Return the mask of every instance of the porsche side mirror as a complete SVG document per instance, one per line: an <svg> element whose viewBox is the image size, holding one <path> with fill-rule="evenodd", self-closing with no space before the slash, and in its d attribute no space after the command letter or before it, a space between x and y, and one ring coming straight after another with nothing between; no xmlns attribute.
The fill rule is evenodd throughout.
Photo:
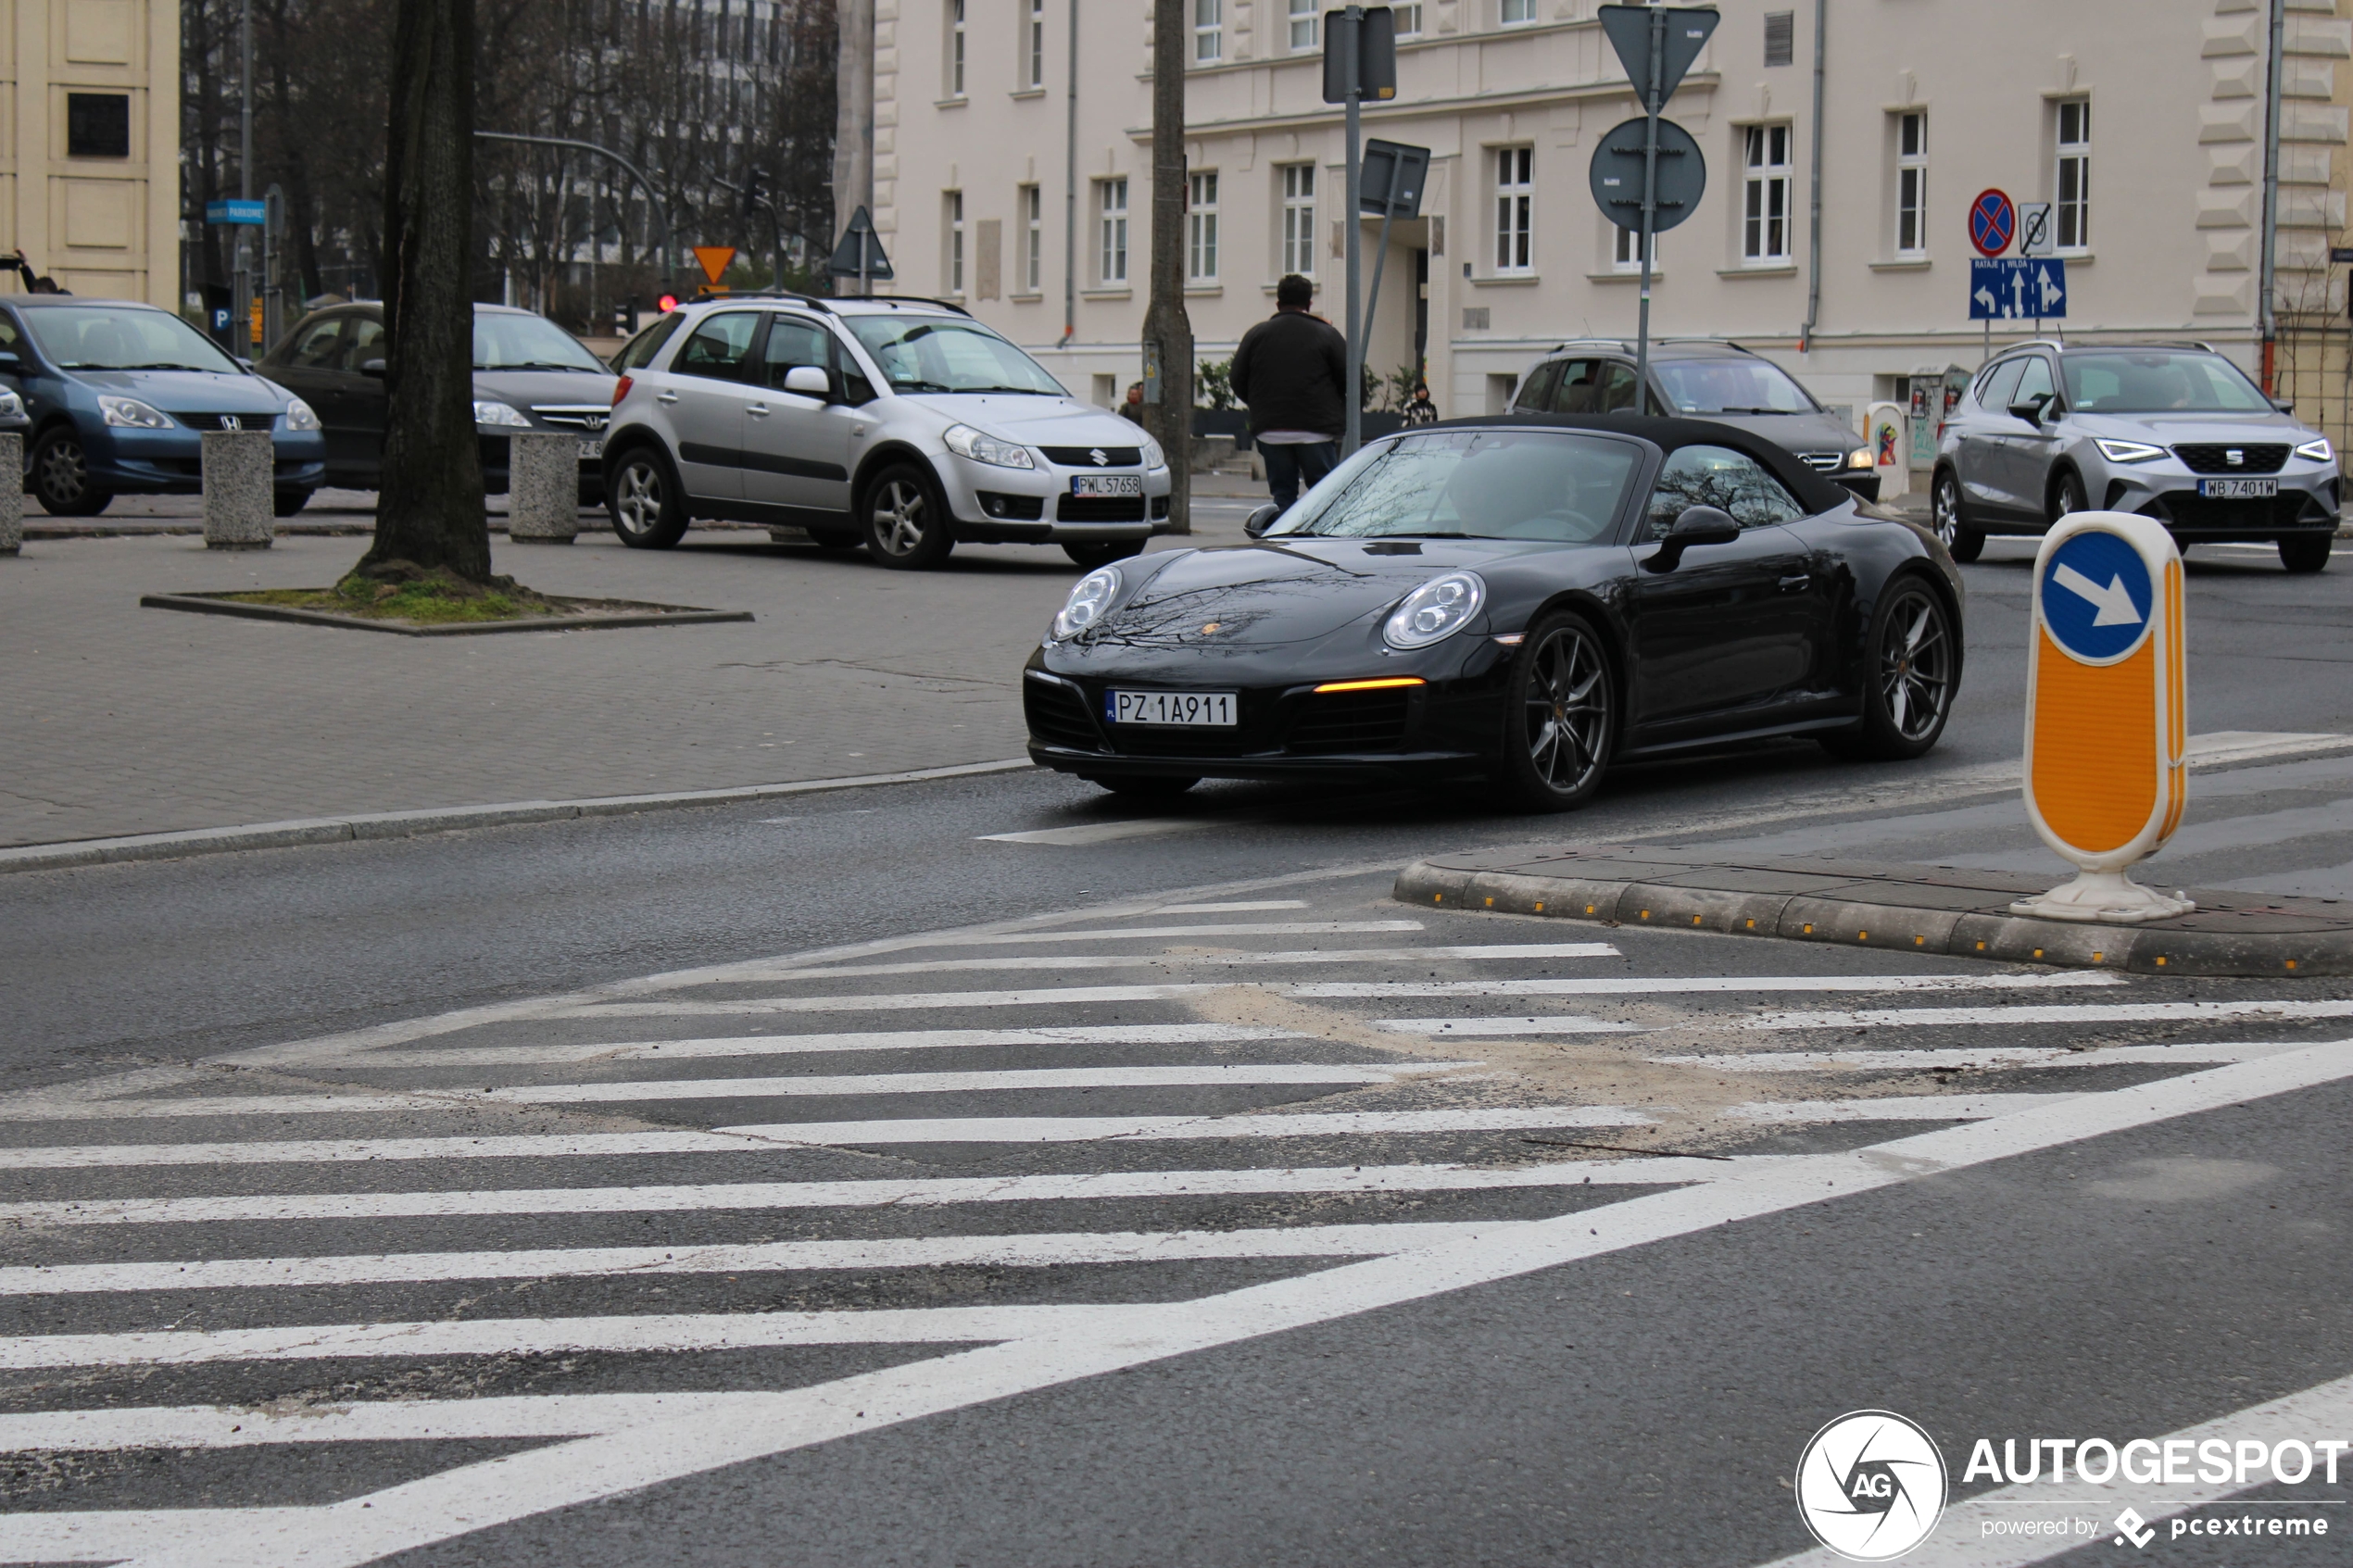
<svg viewBox="0 0 2353 1568"><path fill-rule="evenodd" d="M383 358L371 358L362 363L359 368L359 372L365 376L381 379L386 375L386 364Z"/></svg>
<svg viewBox="0 0 2353 1568"><path fill-rule="evenodd" d="M787 370L783 387L786 393L829 400L831 394L831 381L827 371L821 368L812 366L798 366Z"/></svg>
<svg viewBox="0 0 2353 1568"><path fill-rule="evenodd" d="M1643 563L1646 570L1657 572L1672 571L1679 563L1684 551L1694 546L1721 545L1737 541L1741 533L1740 525L1729 513L1718 508L1704 505L1689 507L1679 515L1661 542L1661 547Z"/></svg>
<svg viewBox="0 0 2353 1568"><path fill-rule="evenodd" d="M1270 503L1254 509L1246 520L1243 526L1247 536L1253 539L1262 537L1281 514L1281 508Z"/></svg>

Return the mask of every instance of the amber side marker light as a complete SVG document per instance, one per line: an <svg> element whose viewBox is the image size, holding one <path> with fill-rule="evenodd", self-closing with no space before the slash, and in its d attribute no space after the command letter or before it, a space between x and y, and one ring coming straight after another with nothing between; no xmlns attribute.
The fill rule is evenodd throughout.
<svg viewBox="0 0 2353 1568"><path fill-rule="evenodd" d="M1427 684L1426 679L1418 677L1389 677L1327 683L1312 688L1315 695L1374 690L1414 687Z"/></svg>

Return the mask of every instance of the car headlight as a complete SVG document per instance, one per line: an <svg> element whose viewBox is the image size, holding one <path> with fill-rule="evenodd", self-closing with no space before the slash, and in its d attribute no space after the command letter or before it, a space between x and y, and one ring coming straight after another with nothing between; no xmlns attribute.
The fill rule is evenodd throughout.
<svg viewBox="0 0 2353 1568"><path fill-rule="evenodd" d="M1384 642L1400 650L1424 647L1439 642L1465 626L1478 613L1485 597L1484 581L1472 571L1457 571L1431 580L1409 593L1389 618L1383 629Z"/></svg>
<svg viewBox="0 0 2353 1568"><path fill-rule="evenodd" d="M145 429L170 429L173 422L168 416L141 401L132 398L101 395L97 399L105 424L108 426Z"/></svg>
<svg viewBox="0 0 2353 1568"><path fill-rule="evenodd" d="M493 399L474 399L472 405L474 420L477 424L510 428L531 428L531 422L527 417L510 404Z"/></svg>
<svg viewBox="0 0 2353 1568"><path fill-rule="evenodd" d="M1167 467L1167 460L1164 450L1152 436L1147 435L1142 438L1141 450L1144 466L1150 470Z"/></svg>
<svg viewBox="0 0 2353 1568"><path fill-rule="evenodd" d="M957 424L943 433L942 440L949 449L958 455L985 464L1011 469L1030 470L1036 466L1027 449L1021 445L998 440L965 425Z"/></svg>
<svg viewBox="0 0 2353 1568"><path fill-rule="evenodd" d="M2334 451L2331 444L2324 436L2298 445L2293 448L2296 456L2318 461L2331 461L2334 458Z"/></svg>
<svg viewBox="0 0 2353 1568"><path fill-rule="evenodd" d="M308 403L298 398L291 398L284 411L285 429L296 432L312 432L321 429L320 418Z"/></svg>
<svg viewBox="0 0 2353 1568"><path fill-rule="evenodd" d="M12 390L0 389L0 417L19 417L25 412L20 395Z"/></svg>
<svg viewBox="0 0 2353 1568"><path fill-rule="evenodd" d="M1855 448L1847 457L1847 467L1855 469L1870 469L1873 465L1873 456L1871 448L1868 446Z"/></svg>
<svg viewBox="0 0 2353 1568"><path fill-rule="evenodd" d="M2112 462L2135 463L2158 458L2166 455L2164 447L2157 445L2122 439L2097 438L2095 444L2103 456Z"/></svg>
<svg viewBox="0 0 2353 1568"><path fill-rule="evenodd" d="M1075 584L1064 605L1052 622L1052 633L1055 640L1063 640L1098 622L1119 591L1121 580L1116 568L1107 566L1089 572Z"/></svg>

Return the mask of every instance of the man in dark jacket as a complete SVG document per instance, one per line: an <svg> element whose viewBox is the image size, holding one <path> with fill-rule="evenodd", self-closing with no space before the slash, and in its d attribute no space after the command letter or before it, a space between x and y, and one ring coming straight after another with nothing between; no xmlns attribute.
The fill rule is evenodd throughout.
<svg viewBox="0 0 2353 1568"><path fill-rule="evenodd" d="M1231 364L1231 387L1251 411L1250 433L1264 458L1273 502L1288 510L1304 486L1312 487L1337 465L1339 439L1345 425L1346 345L1340 332L1309 312L1314 288L1306 278L1294 274L1282 277L1277 287L1277 314L1250 329L1241 339Z"/></svg>

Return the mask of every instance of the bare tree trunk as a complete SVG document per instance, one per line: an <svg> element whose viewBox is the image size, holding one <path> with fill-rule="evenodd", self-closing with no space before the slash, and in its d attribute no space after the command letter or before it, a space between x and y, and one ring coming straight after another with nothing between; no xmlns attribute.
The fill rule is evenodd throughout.
<svg viewBox="0 0 2353 1568"><path fill-rule="evenodd" d="M472 400L472 326L470 281L472 259L474 0L398 0L391 78L384 202L387 427L374 545L359 566L373 576L398 560L480 583L491 576L487 522Z"/></svg>
<svg viewBox="0 0 2353 1568"><path fill-rule="evenodd" d="M1180 0L1157 0L1154 6L1152 186L1150 295L1144 325L1144 343L1157 347L1160 398L1144 408L1146 425L1166 453L1171 470L1170 523L1172 533L1189 533L1189 477L1194 369L1192 332L1183 298L1188 195L1185 153L1185 74L1189 19Z"/></svg>

